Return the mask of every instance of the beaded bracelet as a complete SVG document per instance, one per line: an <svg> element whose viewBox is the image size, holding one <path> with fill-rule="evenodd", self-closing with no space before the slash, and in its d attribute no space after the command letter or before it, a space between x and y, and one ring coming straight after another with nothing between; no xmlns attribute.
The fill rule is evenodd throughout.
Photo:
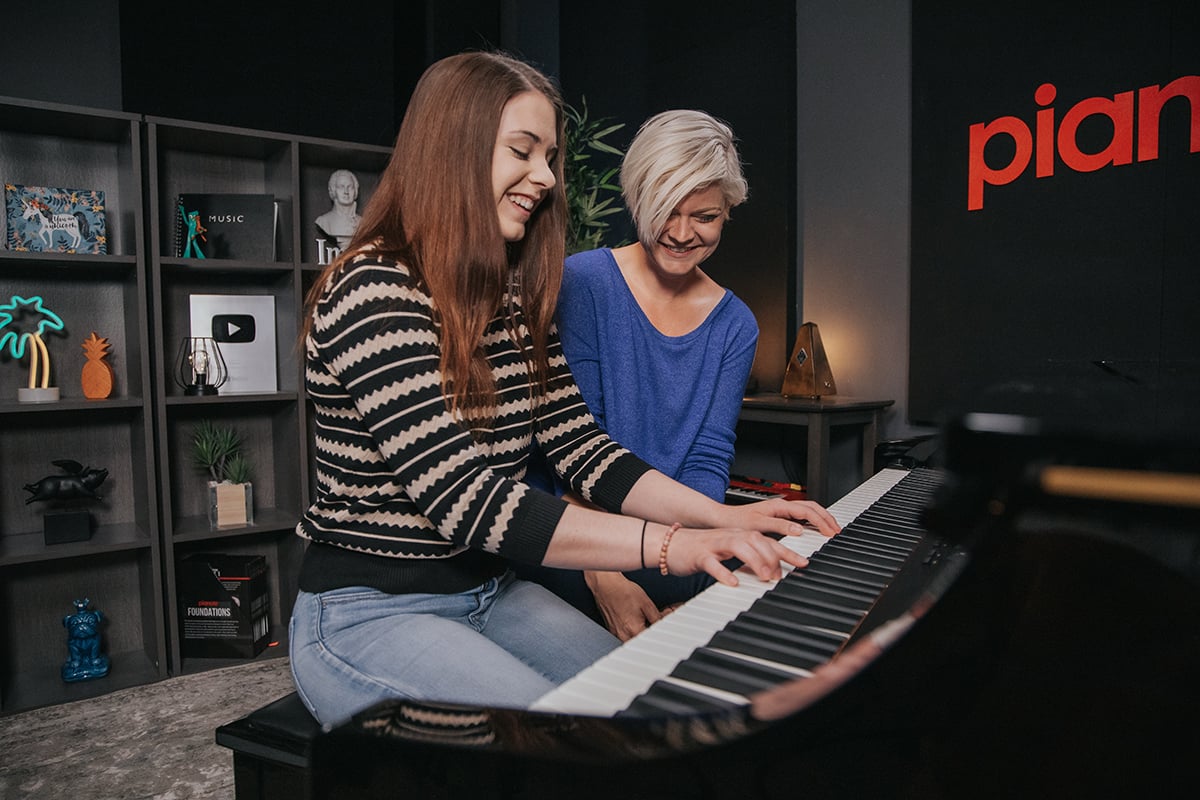
<svg viewBox="0 0 1200 800"><path fill-rule="evenodd" d="M644 520L641 532L641 548L640 552L641 566L642 569L646 569L644 550L645 546L645 541L646 529L648 524L648 520Z"/></svg>
<svg viewBox="0 0 1200 800"><path fill-rule="evenodd" d="M682 527L680 523L673 523L665 533L659 556L659 567L660 573L664 576L669 576L669 571L667 564L667 553L670 541L675 532Z"/></svg>

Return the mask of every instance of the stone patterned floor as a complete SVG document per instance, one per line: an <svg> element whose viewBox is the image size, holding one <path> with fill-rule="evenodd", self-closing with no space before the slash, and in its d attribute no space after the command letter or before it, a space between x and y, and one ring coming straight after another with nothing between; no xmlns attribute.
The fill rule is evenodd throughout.
<svg viewBox="0 0 1200 800"><path fill-rule="evenodd" d="M0 717L0 799L19 800L106 800L214 798L234 798L232 752L214 743L214 729L294 690L287 658L276 658L174 678L94 698Z"/></svg>

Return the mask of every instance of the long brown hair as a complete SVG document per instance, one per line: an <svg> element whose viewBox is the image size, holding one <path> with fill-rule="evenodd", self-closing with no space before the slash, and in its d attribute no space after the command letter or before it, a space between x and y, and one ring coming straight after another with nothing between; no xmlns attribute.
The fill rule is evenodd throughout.
<svg viewBox="0 0 1200 800"><path fill-rule="evenodd" d="M529 365L536 381L544 390L548 372L547 338L561 282L565 245L566 211L561 157L551 163L557 183L538 206L520 242L506 244L501 231L492 188L492 161L502 110L510 98L529 90L541 92L555 108L557 142L564 142L562 98L551 80L530 65L501 53L469 52L439 60L427 69L415 87L399 131L394 150L346 251L321 274L307 295L304 336L310 331L316 303L327 283L356 252L371 244L379 254L401 260L430 295L441 326L443 390L453 410L474 424L492 419L496 403L495 386L481 348L484 329L499 310L514 268L526 323L534 343ZM509 325L515 337L518 321L510 318Z"/></svg>

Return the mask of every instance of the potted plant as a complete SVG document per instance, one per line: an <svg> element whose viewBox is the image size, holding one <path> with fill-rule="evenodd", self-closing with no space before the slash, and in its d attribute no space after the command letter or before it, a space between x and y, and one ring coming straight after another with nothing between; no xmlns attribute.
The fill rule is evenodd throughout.
<svg viewBox="0 0 1200 800"><path fill-rule="evenodd" d="M624 207L619 203L620 189L614 182L623 152L605 141L606 137L624 127L624 123L608 124L608 118L590 118L586 98L582 98L579 110L569 104L565 108L564 174L568 213L567 254L598 248L611 225L605 218L621 212ZM616 161L618 165L605 168L596 164L592 157L598 154L605 154L609 161Z"/></svg>
<svg viewBox="0 0 1200 800"><path fill-rule="evenodd" d="M205 419L193 430L192 455L195 467L208 473L208 518L211 529L253 525L253 498L250 463L243 453L241 436L233 426L220 426Z"/></svg>

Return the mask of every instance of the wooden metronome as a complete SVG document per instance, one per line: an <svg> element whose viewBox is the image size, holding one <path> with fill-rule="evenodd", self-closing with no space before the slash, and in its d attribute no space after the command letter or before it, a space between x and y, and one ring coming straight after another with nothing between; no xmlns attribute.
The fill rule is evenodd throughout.
<svg viewBox="0 0 1200 800"><path fill-rule="evenodd" d="M781 394L785 397L812 398L836 394L836 387L827 357L823 347L816 323L807 322L801 325L787 365Z"/></svg>

